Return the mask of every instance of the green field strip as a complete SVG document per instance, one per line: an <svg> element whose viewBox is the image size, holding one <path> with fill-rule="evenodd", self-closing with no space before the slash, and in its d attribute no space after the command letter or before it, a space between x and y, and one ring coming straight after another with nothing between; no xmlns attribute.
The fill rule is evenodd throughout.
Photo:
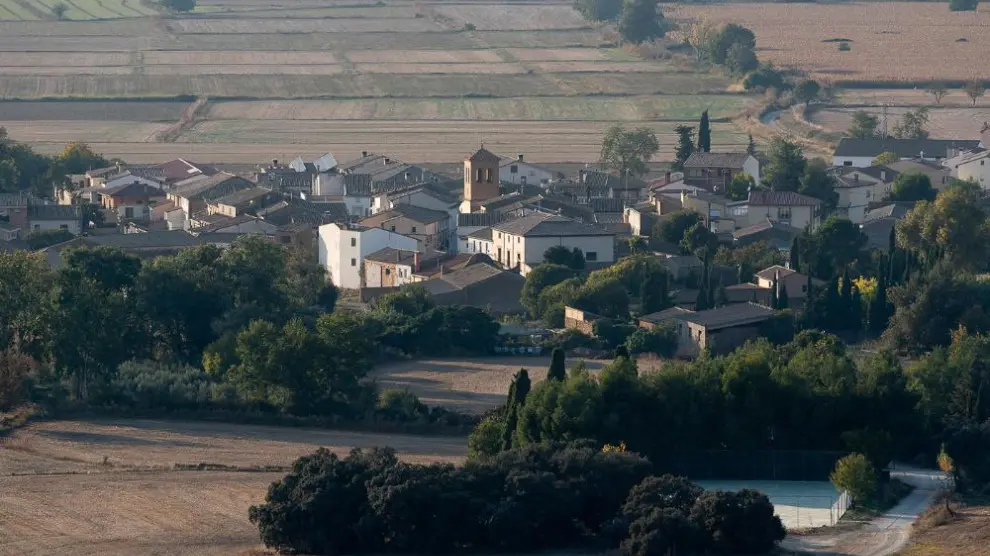
<svg viewBox="0 0 990 556"><path fill-rule="evenodd" d="M70 19L80 19L74 16L73 12L86 16L86 19L98 19L98 16L95 15L82 7L73 0L62 0L68 5L70 9L68 13Z"/></svg>
<svg viewBox="0 0 990 556"><path fill-rule="evenodd" d="M18 16L10 10L6 5L0 4L0 19L5 20L20 21L24 19Z"/></svg>
<svg viewBox="0 0 990 556"><path fill-rule="evenodd" d="M38 20L50 19L50 13L47 13L39 9L33 4L27 0L14 0L14 3L19 6L32 15L31 19Z"/></svg>
<svg viewBox="0 0 990 556"><path fill-rule="evenodd" d="M145 16L152 15L145 11L141 11L130 5L127 0L121 0L120 7L122 11L129 10L131 14L126 15L126 17L141 17Z"/></svg>
<svg viewBox="0 0 990 556"><path fill-rule="evenodd" d="M116 18L125 18L129 16L121 12L116 10L111 6L106 4L100 0L91 0L104 11L111 14ZM120 8L119 2L115 7Z"/></svg>

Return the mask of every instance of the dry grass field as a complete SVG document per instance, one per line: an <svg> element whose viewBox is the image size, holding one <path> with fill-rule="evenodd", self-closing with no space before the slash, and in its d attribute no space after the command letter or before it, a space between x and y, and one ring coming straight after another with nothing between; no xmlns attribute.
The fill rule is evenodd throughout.
<svg viewBox="0 0 990 556"><path fill-rule="evenodd" d="M946 3L883 2L810 4L750 3L705 5L684 5L664 6L668 18L683 22L705 18L714 22L734 22L752 29L756 36L758 55L780 66L808 71L815 78L839 84L852 81L866 82L988 79L987 53L990 49L990 6L981 5L977 12L950 12ZM839 38L850 40L851 51L841 52L836 43L823 41Z"/></svg>
<svg viewBox="0 0 990 556"><path fill-rule="evenodd" d="M260 547L256 530L247 519L248 506L262 502L268 485L285 474L276 472L177 471L173 464L215 463L238 467L289 465L295 458L323 446L343 455L353 447L394 446L405 460L419 462L459 462L466 452L464 438L368 434L306 429L185 422L119 419L39 422L22 429L0 442L0 556L66 554L92 556L108 554L131 556L160 555L243 555Z"/></svg>
<svg viewBox="0 0 990 556"><path fill-rule="evenodd" d="M207 0L190 15L147 17L88 17L58 22L39 16L26 21L0 21L0 100L0 125L7 125L14 137L47 152L59 151L70 140L85 140L105 154L138 162L158 162L181 155L216 163L249 163L328 150L345 159L363 150L380 150L414 162L450 162L462 159L466 146L484 136L505 152L527 152L535 162L591 162L598 157L601 131L611 122L645 122L662 135L661 159L669 159L672 128L678 121L695 121L706 107L720 118L733 117L756 97L726 94L730 81L721 75L697 72L669 61L643 61L605 42L603 31L586 23L566 0L528 3L389 0L385 3L343 0ZM156 124L168 122L157 107L163 101L208 97L195 125L161 143ZM118 115L111 110L48 102L67 99L119 101L125 106ZM714 140L724 148L743 144L746 139L728 125L719 124ZM123 3L137 0L75 0L73 5ZM148 103L148 115L134 114L137 99ZM26 100L40 100L47 103L18 113ZM0 6L45 0L0 0ZM562 120L582 121L582 125L562 124ZM314 121L312 126L298 124L299 119ZM241 108L223 106L234 99ZM464 31L467 22L477 30Z"/></svg>
<svg viewBox="0 0 990 556"><path fill-rule="evenodd" d="M929 112L930 122L927 128L933 138L958 139L980 139L983 123L990 121L990 107L974 108L954 108L934 108ZM860 108L828 108L814 111L808 116L811 122L822 127L827 131L842 132L848 129L852 123L852 114ZM909 108L899 107L890 107L887 112L891 127ZM876 116L881 118L881 109L875 106L863 109Z"/></svg>
<svg viewBox="0 0 990 556"><path fill-rule="evenodd" d="M504 402L513 376L520 368L526 368L534 384L545 379L550 363L550 357L490 357L458 360L422 360L394 363L377 369L372 375L381 389L395 388L408 390L416 394L427 405L437 405L473 413L483 413ZM611 361L599 360L584 360L585 367L592 373L596 373ZM648 372L660 365L657 360L641 359L638 363L641 372ZM567 362L568 366L574 365L577 361L572 359Z"/></svg>

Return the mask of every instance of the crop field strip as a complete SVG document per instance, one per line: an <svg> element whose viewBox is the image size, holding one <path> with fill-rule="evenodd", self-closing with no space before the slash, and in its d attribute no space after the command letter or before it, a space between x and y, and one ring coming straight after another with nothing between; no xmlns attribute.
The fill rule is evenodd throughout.
<svg viewBox="0 0 990 556"><path fill-rule="evenodd" d="M987 54L990 50L990 6L981 5L976 12L950 12L946 3L904 2L890 3L868 2L856 4L808 4L746 3L709 5L665 5L665 15L685 26L701 17L713 22L731 22L743 25L755 31L758 56L781 67L802 69L813 77L835 83L877 84L885 82L986 79L988 70ZM843 52L838 49L837 39L848 39L851 50Z"/></svg>

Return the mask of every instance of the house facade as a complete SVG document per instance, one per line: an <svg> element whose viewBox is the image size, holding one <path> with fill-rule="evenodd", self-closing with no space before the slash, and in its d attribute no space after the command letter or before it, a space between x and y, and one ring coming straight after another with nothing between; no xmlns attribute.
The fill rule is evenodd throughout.
<svg viewBox="0 0 990 556"><path fill-rule="evenodd" d="M453 242L450 224L450 213L443 211L438 211L410 205L396 205L390 210L373 215L360 221L362 225L372 227L379 227L383 229L417 239L426 251L442 250L447 251Z"/></svg>
<svg viewBox="0 0 990 556"><path fill-rule="evenodd" d="M760 180L760 167L758 159L747 153L724 153L696 152L691 154L684 164L684 173L683 182L688 185L702 188L708 191L719 193L724 193L735 176L741 174L749 175L758 184Z"/></svg>
<svg viewBox="0 0 990 556"><path fill-rule="evenodd" d="M101 207L116 213L118 221L137 220L152 220L152 211L155 206L166 202L166 193L157 187L150 186L143 182L136 181L131 183L108 187L98 192Z"/></svg>
<svg viewBox="0 0 990 556"><path fill-rule="evenodd" d="M492 251L492 258L505 268L518 268L524 277L534 267L542 263L545 252L551 247L562 246L572 250L577 249L583 253L586 261L593 266L602 266L615 262L614 243L614 234L597 227L581 223L563 216L535 213L493 226Z"/></svg>
<svg viewBox="0 0 990 556"><path fill-rule="evenodd" d="M677 334L677 356L687 358L699 357L705 350L714 355L721 355L731 352L749 340L759 337L762 333L764 324L774 316L774 310L755 303L741 303L698 312L678 307L645 316L640 319L640 326L650 328L668 323L673 326Z"/></svg>
<svg viewBox="0 0 990 556"><path fill-rule="evenodd" d="M331 223L319 227L317 247L319 261L328 271L330 280L338 287L346 289L358 289L362 287L363 261L368 255L389 247L409 251L418 251L418 243L415 238L409 237L377 227Z"/></svg>
<svg viewBox="0 0 990 556"><path fill-rule="evenodd" d="M953 161L950 169L952 177L965 181L972 181L979 184L981 188L985 190L990 189L990 151L985 150L969 154Z"/></svg>
<svg viewBox="0 0 990 556"><path fill-rule="evenodd" d="M525 162L524 154L518 154L515 158L507 157L501 157L500 168L500 182L509 183L516 185L550 185L554 180L554 173L544 168Z"/></svg>
<svg viewBox="0 0 990 556"><path fill-rule="evenodd" d="M417 251L399 249L388 247L365 256L364 262L364 283L362 287L378 288L385 287L397 287L420 280L414 274L419 271L421 254Z"/></svg>
<svg viewBox="0 0 990 556"><path fill-rule="evenodd" d="M836 207L836 214L858 224L862 223L870 206L882 201L890 192L893 182L899 174L895 171L884 166L872 166L867 168L847 167L837 167L834 174L838 199Z"/></svg>
<svg viewBox="0 0 990 556"><path fill-rule="evenodd" d="M961 151L975 149L983 146L979 140L904 139L884 138L841 138L833 153L833 166L840 166L865 168L870 167L875 159L880 155L887 152L894 152L900 160L918 159L933 162L940 162L954 156Z"/></svg>
<svg viewBox="0 0 990 556"><path fill-rule="evenodd" d="M764 221L768 219L800 229L807 229L813 231L820 225L822 202L818 199L793 192L781 191L751 191L747 201L732 203L728 206L729 218L735 221L736 227L747 227Z"/></svg>

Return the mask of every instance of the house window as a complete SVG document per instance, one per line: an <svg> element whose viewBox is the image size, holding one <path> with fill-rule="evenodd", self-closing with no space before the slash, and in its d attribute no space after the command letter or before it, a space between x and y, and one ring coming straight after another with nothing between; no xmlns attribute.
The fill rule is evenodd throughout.
<svg viewBox="0 0 990 556"><path fill-rule="evenodd" d="M279 239L282 244L289 244L291 240L291 236L281 236Z"/></svg>
<svg viewBox="0 0 990 556"><path fill-rule="evenodd" d="M133 207L126 207L125 210L125 218L133 218L134 214L134 210Z"/></svg>
<svg viewBox="0 0 990 556"><path fill-rule="evenodd" d="M385 274L386 276L390 276L391 274L391 270L388 268L385 269Z"/></svg>
<svg viewBox="0 0 990 556"><path fill-rule="evenodd" d="M845 166L852 166L852 161L847 161L849 160L843 162L844 167Z"/></svg>
<svg viewBox="0 0 990 556"><path fill-rule="evenodd" d="M355 258L351 258L351 265L352 267L356 266L356 260Z"/></svg>
<svg viewBox="0 0 990 556"><path fill-rule="evenodd" d="M517 165L513 165L511 166L510 167L510 173L514 174L518 173L518 167Z"/></svg>
<svg viewBox="0 0 990 556"><path fill-rule="evenodd" d="M390 226L390 232L394 232L396 231L396 227L394 225Z"/></svg>
<svg viewBox="0 0 990 556"><path fill-rule="evenodd" d="M412 226L411 229L411 233L417 233L417 228L416 226Z"/></svg>
<svg viewBox="0 0 990 556"><path fill-rule="evenodd" d="M778 215L779 219L784 220L791 220L791 211L790 207L778 208Z"/></svg>
<svg viewBox="0 0 990 556"><path fill-rule="evenodd" d="M478 167L477 172L477 177L476 181L481 182L483 181L484 173L483 169Z"/></svg>
<svg viewBox="0 0 990 556"><path fill-rule="evenodd" d="M517 253L517 261L521 261L521 253Z"/></svg>
<svg viewBox="0 0 990 556"><path fill-rule="evenodd" d="M517 237L517 243L521 243L521 237Z"/></svg>
<svg viewBox="0 0 990 556"><path fill-rule="evenodd" d="M356 238L352 238L351 237L350 242L351 247L355 247L356 245Z"/></svg>
<svg viewBox="0 0 990 556"><path fill-rule="evenodd" d="M805 284L803 285L802 286L802 293L806 293L807 291L807 285Z"/></svg>
<svg viewBox="0 0 990 556"><path fill-rule="evenodd" d="M66 230L70 227L66 224L62 224L61 226L60 224L60 229L62 229Z"/></svg>
<svg viewBox="0 0 990 556"><path fill-rule="evenodd" d="M587 252L586 251L585 256L586 261L597 261L597 252Z"/></svg>
<svg viewBox="0 0 990 556"><path fill-rule="evenodd" d="M38 224L36 224L32 227L36 230L40 230L40 225Z"/></svg>

